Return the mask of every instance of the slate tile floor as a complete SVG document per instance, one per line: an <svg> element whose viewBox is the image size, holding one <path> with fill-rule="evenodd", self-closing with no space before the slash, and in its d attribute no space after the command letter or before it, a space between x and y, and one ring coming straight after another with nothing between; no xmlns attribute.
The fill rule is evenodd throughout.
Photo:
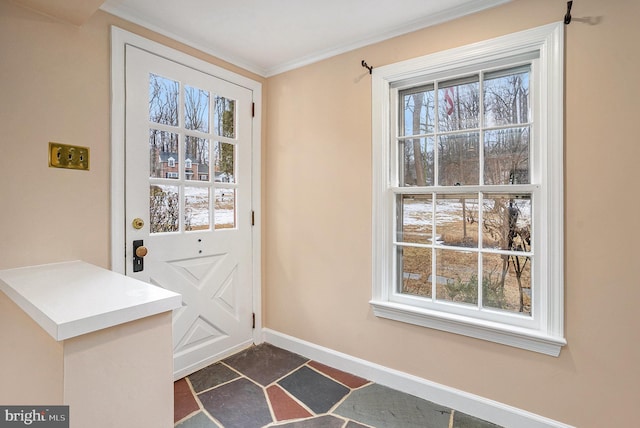
<svg viewBox="0 0 640 428"><path fill-rule="evenodd" d="M383 386L321 364L268 344L262 344L250 348L203 369L174 383L175 428L252 428L269 427L302 428L494 428L498 426L471 416Z"/></svg>

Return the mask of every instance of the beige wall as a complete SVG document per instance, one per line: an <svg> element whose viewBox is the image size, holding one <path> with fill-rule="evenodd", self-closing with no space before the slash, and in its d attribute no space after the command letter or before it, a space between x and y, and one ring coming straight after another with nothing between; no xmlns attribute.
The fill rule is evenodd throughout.
<svg viewBox="0 0 640 428"><path fill-rule="evenodd" d="M557 358L373 317L368 301L371 295L371 222L370 77L360 65L361 59L378 66L563 19L565 0L515 0L507 5L352 52L265 80L263 195L264 314L266 327L355 356L581 427L629 426L627 418L640 395L640 346L637 341L639 282L632 269L640 260L634 246L639 237L633 221L640 209L633 186L640 183L640 148L636 128L640 91L637 82L640 3L633 0L582 0L574 4L573 17L599 17L597 26L574 21L566 32L566 336L569 344ZM108 268L110 226L109 25L114 24L260 80L220 61L99 11L80 28L17 8L7 0L0 0L0 122L2 126L0 145L0 269L79 258ZM48 169L47 148L49 140L91 147L91 172ZM25 160L30 174L23 174Z"/></svg>
<svg viewBox="0 0 640 428"><path fill-rule="evenodd" d="M263 79L217 59L100 11L80 27L20 8L8 0L0 0L0 119L1 126L0 144L0 269L13 267L79 259L104 267L110 266L110 34L110 25L116 25L259 81ZM48 168L48 145L50 141L90 147L91 156L89 172Z"/></svg>
<svg viewBox="0 0 640 428"><path fill-rule="evenodd" d="M639 236L635 221L640 208L637 187L640 183L640 141L638 135L640 47L640 2L629 0L581 0L574 3L573 16L599 18L597 26L575 21L566 28L566 198L566 337L569 343L558 358L374 317L367 301L371 296L371 178L371 100L370 77L360 65L362 58L375 67L563 19L567 2L556 0L516 0L507 5L365 48L269 79L269 116L266 147L265 298L266 327L352 355L580 427L627 426L640 394L640 382L637 305L640 300L640 284L635 269L640 261L636 247Z"/></svg>

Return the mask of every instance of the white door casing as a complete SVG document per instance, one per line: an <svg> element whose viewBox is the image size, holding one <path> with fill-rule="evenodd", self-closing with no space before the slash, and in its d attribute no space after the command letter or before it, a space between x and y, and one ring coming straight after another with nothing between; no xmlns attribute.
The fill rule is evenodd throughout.
<svg viewBox="0 0 640 428"><path fill-rule="evenodd" d="M114 178L113 201L124 198L124 203L114 203L114 230L123 229L126 258L123 266L117 262L119 233L113 232L113 268L123 273L182 294L184 307L174 312L174 375L179 378L254 342L261 342L253 327L252 313L256 313L256 327L260 326L259 307L259 247L259 229L252 225L252 213L257 194L255 172L255 148L259 143L254 129L257 125L251 113L257 89L229 82L229 75L221 79L196 69L195 65L166 59L167 51L159 52L160 56L123 43L119 53L126 58L125 116L123 149L114 148L114 164L120 154L126 158L124 171L114 167L114 175L126 177L122 183ZM185 179L184 166L186 159L184 151L185 131L183 119L176 129L162 125L156 126L149 122L149 77L151 73L176 81L180 86L180 105L184 106L184 84L210 92L211 105L216 96L235 101L235 126L233 138L224 138L213 134L214 122L210 120L210 134L198 136L211 142L210 151L213 157L213 144L223 141L234 148L234 176L231 183L222 183L212 175L203 181ZM150 147L150 130L154 127L178 135L180 150L177 161L181 172L177 178L149 174L150 158L157 155ZM176 231L151 233L149 209L150 188L172 189L180 202L179 221ZM209 194L208 207L202 214L208 215L209 221L204 220L205 230L191 230L186 220L184 203L194 189ZM143 258L144 268L141 272L133 273L133 240L142 240L149 253ZM221 198L231 199L230 220L219 217L217 200ZM145 224L141 229L133 228L133 218L142 218ZM133 35L114 28L114 35L129 37ZM124 214L115 215L118 205L124 209ZM119 98L114 86L114 105ZM221 229L215 224L229 222ZM119 136L114 131L114 147ZM119 185L125 191L118 195ZM118 113L114 110L114 123Z"/></svg>

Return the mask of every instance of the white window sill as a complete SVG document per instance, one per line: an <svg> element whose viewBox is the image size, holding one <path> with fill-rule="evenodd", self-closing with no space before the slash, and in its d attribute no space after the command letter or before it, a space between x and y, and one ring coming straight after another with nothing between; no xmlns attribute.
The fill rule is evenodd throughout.
<svg viewBox="0 0 640 428"><path fill-rule="evenodd" d="M559 356L562 346L566 345L566 339L545 334L541 332L463 316L425 309L393 302L372 300L370 303L376 316L412 324L467 336L541 353L555 357Z"/></svg>

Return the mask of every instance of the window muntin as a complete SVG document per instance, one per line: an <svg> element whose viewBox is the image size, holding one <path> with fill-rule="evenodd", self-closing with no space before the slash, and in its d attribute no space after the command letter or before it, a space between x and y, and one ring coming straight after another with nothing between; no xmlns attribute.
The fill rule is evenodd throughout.
<svg viewBox="0 0 640 428"><path fill-rule="evenodd" d="M370 303L376 316L443 330L557 356L565 343L563 323L563 125L563 25L557 23L378 68L373 73L372 83L373 141L373 297ZM447 231L435 216L437 203L441 205L438 215L443 216L447 196L451 202L463 195L476 204L467 223L467 241L471 238L474 246L448 245ZM504 81L514 82L518 77L529 87L529 93L519 92L519 98L509 114L485 101L504 93ZM468 111L477 112L477 119L457 113L457 106L446 98L454 99L456 86L465 88ZM503 296L493 288L504 279L518 284L518 294L505 305ZM461 260L459 284L445 275ZM515 230L508 220L509 208L518 210ZM492 230L483 231L483 218L493 221ZM458 218L457 231L464 239L464 223ZM500 214L504 216L501 223L490 217ZM473 296L466 293L470 288L477 291ZM452 261L450 251L459 253ZM449 154L442 151L448 143Z"/></svg>

